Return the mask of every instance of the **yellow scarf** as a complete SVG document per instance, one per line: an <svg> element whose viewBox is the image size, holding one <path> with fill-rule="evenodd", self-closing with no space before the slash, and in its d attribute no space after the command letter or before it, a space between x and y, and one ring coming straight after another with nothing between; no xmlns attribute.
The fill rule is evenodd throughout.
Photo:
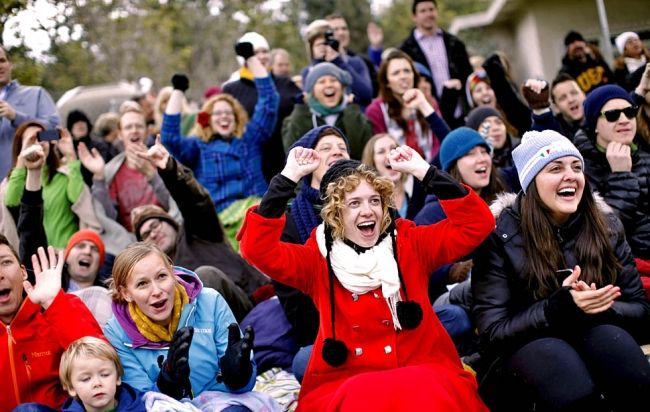
<svg viewBox="0 0 650 412"><path fill-rule="evenodd" d="M128 306L129 312L139 332L147 339L152 342L171 342L173 336L178 326L182 310L185 304L189 303L189 297L184 287L178 282L175 287L174 300L171 321L166 327L158 324L154 322L142 312L134 302L130 302Z"/></svg>
<svg viewBox="0 0 650 412"><path fill-rule="evenodd" d="M249 80L253 81L254 77L252 73L247 67L243 66L239 69L240 78Z"/></svg>

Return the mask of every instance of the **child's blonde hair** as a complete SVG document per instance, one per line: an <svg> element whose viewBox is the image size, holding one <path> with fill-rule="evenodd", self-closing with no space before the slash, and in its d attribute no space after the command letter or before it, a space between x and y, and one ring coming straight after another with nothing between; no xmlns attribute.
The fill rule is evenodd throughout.
<svg viewBox="0 0 650 412"><path fill-rule="evenodd" d="M62 386L67 391L73 389L71 381L72 365L75 360L81 357L97 358L113 362L117 371L118 378L123 377L123 369L118 355L112 345L101 339L91 336L86 336L74 341L63 354L61 358L59 370L59 375Z"/></svg>

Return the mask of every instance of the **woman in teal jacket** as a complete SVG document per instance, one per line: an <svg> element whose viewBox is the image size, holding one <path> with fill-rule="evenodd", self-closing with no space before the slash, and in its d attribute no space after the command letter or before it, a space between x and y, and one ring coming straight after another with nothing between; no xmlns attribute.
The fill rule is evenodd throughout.
<svg viewBox="0 0 650 412"><path fill-rule="evenodd" d="M243 393L251 391L255 383L256 369L251 352L253 337L253 331L248 329L242 340L234 317L226 302L220 294L212 289L203 287L196 274L183 268L172 267L170 259L154 245L139 242L133 244L118 255L114 263L112 290L114 315L105 327L105 334L118 353L124 369L123 381L141 391L158 391L178 399L195 396L207 392Z"/></svg>

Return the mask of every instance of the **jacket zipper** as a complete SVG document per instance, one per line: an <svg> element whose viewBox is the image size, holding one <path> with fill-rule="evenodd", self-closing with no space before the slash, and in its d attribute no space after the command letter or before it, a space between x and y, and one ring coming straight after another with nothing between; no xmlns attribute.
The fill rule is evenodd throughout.
<svg viewBox="0 0 650 412"><path fill-rule="evenodd" d="M14 394L17 406L22 403L20 397L18 381L16 373L16 367L15 363L13 347L15 342L11 333L10 325L7 325L6 327L8 338L8 348L9 360L12 378L13 384Z"/></svg>

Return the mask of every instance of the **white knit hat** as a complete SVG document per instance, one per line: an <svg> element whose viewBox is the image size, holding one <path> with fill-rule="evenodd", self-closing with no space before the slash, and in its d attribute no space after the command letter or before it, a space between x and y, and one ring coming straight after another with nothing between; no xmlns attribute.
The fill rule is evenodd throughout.
<svg viewBox="0 0 650 412"><path fill-rule="evenodd" d="M620 35L616 37L615 42L617 48L620 54L623 55L624 53L625 45L628 40L632 38L640 39L637 33L633 32L624 32L620 34Z"/></svg>
<svg viewBox="0 0 650 412"><path fill-rule="evenodd" d="M523 136L520 145L515 148L512 152L512 156L517 170L522 189L526 192L528 187L536 176L547 164L556 159L567 156L573 156L579 159L584 167L584 161L582 156L576 147L566 137L555 131L551 130L546 130L542 131L528 131Z"/></svg>
<svg viewBox="0 0 650 412"><path fill-rule="evenodd" d="M259 49L263 49L270 50L270 47L268 42L263 36L256 32L247 32L236 42L239 43L248 42L252 44L254 52ZM241 56L236 56L240 66L243 66L245 62Z"/></svg>

